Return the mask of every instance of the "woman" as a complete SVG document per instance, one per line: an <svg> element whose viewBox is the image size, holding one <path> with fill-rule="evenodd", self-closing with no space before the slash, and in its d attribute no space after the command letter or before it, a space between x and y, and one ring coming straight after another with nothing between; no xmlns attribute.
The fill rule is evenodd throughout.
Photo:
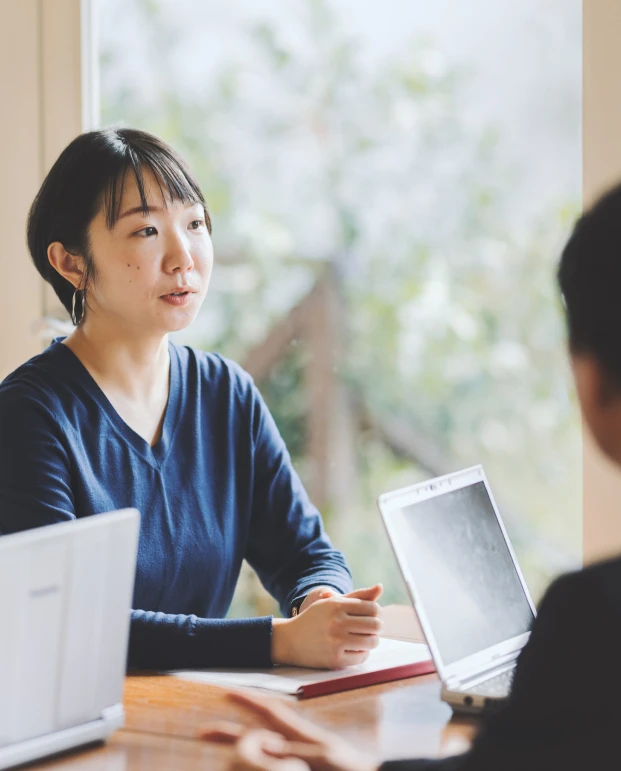
<svg viewBox="0 0 621 771"><path fill-rule="evenodd" d="M318 667L337 667L363 662L379 641L378 586L353 592L345 560L325 535L319 514L307 497L272 418L250 377L237 365L219 356L173 345L167 335L190 325L205 298L213 265L210 218L201 191L184 162L169 146L147 133L123 128L81 134L64 150L46 178L32 206L28 223L28 245L35 266L73 317L75 331L17 369L0 386L0 532L8 533L134 505L142 514L129 653L129 667L167 668L284 663ZM245 557L290 619L224 620Z"/></svg>

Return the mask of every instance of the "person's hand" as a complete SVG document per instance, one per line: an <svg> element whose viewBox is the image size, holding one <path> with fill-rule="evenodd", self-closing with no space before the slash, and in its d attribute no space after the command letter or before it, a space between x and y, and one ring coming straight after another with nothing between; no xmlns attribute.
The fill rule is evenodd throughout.
<svg viewBox="0 0 621 771"><path fill-rule="evenodd" d="M236 724L225 723L212 726L202 731L202 738L215 742L235 744L235 753L231 768L237 771L314 771L377 771L379 763L334 734L312 724L280 701L237 692L229 693L229 698L237 704L250 710L266 724L268 730L247 729Z"/></svg>
<svg viewBox="0 0 621 771"><path fill-rule="evenodd" d="M336 669L363 663L367 660L370 651L379 644L379 634L381 630L380 607L377 602L382 592L383 587L379 584L366 589L359 589L346 595L334 594L324 599L316 599L301 613L290 619L273 619L271 654L273 664L285 664L306 667Z"/></svg>
<svg viewBox="0 0 621 771"><path fill-rule="evenodd" d="M280 758L278 754L283 748L283 737L275 732L256 730L249 730L241 737L232 729L229 734L231 742L235 741L235 752L229 766L229 771L309 771L309 765L302 760L295 758ZM226 728L218 730L218 736L213 738L217 741L226 741L229 737L225 736ZM210 738L207 734L204 738Z"/></svg>
<svg viewBox="0 0 621 771"><path fill-rule="evenodd" d="M330 587L320 587L322 586L313 588L306 596L298 609L298 613L302 613L318 600L323 599L327 599L334 596L339 596L339 593Z"/></svg>
<svg viewBox="0 0 621 771"><path fill-rule="evenodd" d="M328 586L321 586L313 588L306 596L300 606L297 612L301 613L317 601L321 599L328 599L332 597L339 597L343 596L364 599L377 599L381 596L383 589L381 584L377 584L372 587L353 591L353 592L343 595L332 588Z"/></svg>

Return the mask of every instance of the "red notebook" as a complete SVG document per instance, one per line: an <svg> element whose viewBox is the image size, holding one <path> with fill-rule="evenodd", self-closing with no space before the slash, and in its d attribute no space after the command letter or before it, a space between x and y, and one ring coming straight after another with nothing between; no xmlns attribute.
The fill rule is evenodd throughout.
<svg viewBox="0 0 621 771"><path fill-rule="evenodd" d="M277 667L262 670L232 669L186 670L171 672L171 675L185 679L228 687L245 687L292 695L302 698L308 698L430 673L436 671L428 647L424 644L382 638L379 647L372 651L366 663L341 670L320 670L291 667Z"/></svg>

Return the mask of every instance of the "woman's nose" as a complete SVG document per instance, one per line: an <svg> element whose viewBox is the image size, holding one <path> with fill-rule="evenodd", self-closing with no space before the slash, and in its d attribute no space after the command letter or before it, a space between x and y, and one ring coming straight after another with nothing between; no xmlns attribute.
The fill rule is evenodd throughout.
<svg viewBox="0 0 621 771"><path fill-rule="evenodd" d="M166 257L166 267L167 271L172 273L177 272L185 272L194 268L194 261L187 244L183 238L178 236L170 240L168 247Z"/></svg>

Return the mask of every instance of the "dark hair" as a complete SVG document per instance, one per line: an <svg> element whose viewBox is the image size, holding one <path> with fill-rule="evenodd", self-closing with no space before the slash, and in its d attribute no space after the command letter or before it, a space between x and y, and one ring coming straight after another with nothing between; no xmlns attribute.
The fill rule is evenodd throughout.
<svg viewBox="0 0 621 771"><path fill-rule="evenodd" d="M73 140L61 154L47 175L30 209L27 227L28 247L35 266L43 278L50 283L65 308L70 314L75 288L51 266L46 252L50 243L59 241L70 254L81 255L85 261L85 290L95 275L90 246L88 228L93 219L103 207L108 228L112 228L118 219L126 174L130 169L135 178L144 212L148 213L144 182L144 170L151 172L157 181L163 196L166 192L172 200L201 202L205 211L206 224L211 234L211 222L201 190L182 158L166 143L150 134L139 130L120 128L110 128L84 133ZM86 303L85 292L81 302Z"/></svg>
<svg viewBox="0 0 621 771"><path fill-rule="evenodd" d="M563 251L558 271L558 279L566 310L570 349L575 353L585 353L594 356L605 371L621 386L621 184L602 196L578 221L570 238Z"/></svg>

